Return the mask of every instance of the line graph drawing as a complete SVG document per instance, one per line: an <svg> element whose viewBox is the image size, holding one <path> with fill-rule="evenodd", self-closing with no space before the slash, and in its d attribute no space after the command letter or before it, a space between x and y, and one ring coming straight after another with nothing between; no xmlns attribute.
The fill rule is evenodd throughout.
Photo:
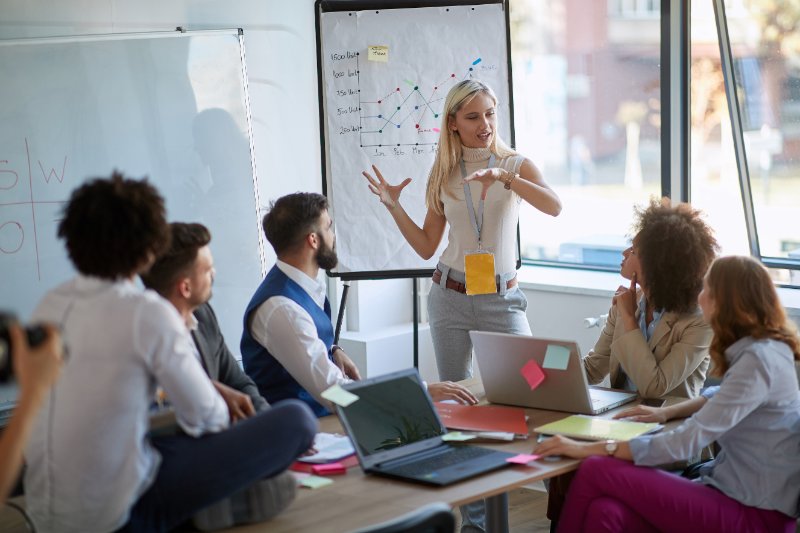
<svg viewBox="0 0 800 533"><path fill-rule="evenodd" d="M434 79L440 80L427 86L408 79L402 79L403 83L372 100L362 99L361 76L358 53L355 53L357 87L359 102L358 108L360 121L359 126L360 144L361 148L392 146L421 146L438 144L441 120L441 113L446 95L452 86L459 81L473 77L476 66L482 62L481 58L475 58L460 77L454 71Z"/></svg>

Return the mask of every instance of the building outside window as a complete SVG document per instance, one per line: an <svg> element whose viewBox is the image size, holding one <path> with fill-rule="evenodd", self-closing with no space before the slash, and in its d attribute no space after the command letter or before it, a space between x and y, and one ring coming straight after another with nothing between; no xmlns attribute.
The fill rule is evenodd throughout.
<svg viewBox="0 0 800 533"><path fill-rule="evenodd" d="M562 198L564 210L555 220L524 205L520 220L522 260L617 269L621 251L626 246L634 207L661 195L661 165L660 90L661 79L660 62L660 2L641 0L511 0L511 28L516 144L521 152L531 157ZM733 0L724 2L736 80L755 231L763 261L800 262L800 128L800 15L786 3L766 0ZM734 142L725 89L713 2L695 2L691 6L690 154L689 200L706 213L725 254L749 254L750 250ZM776 282L800 284L800 270L773 269Z"/></svg>

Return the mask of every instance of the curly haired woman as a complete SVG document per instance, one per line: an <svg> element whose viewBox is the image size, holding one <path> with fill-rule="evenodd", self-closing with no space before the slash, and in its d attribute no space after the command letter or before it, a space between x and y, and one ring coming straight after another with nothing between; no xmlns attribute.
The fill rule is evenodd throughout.
<svg viewBox="0 0 800 533"><path fill-rule="evenodd" d="M659 202L654 200L645 208L636 208L635 236L630 247L623 252L621 275L632 282L629 287L620 286L613 299L607 322L595 346L583 360L590 383L598 383L610 374L611 387L636 391L644 398L657 398L669 395L690 398L697 397L704 382L709 365L709 349L712 333L698 308L697 299L702 288L703 278L719 247L710 228L703 220L700 212L685 204L672 206L667 198Z"/></svg>
<svg viewBox="0 0 800 533"><path fill-rule="evenodd" d="M709 347L712 340L712 331L698 307L698 296L703 286L703 278L715 256L718 246L710 228L703 220L700 213L687 204L672 205L667 197L660 202L652 200L646 208L636 208L632 245L622 253L621 275L631 282L629 287L620 286L614 295L606 324L595 346L583 360L589 382L595 384L601 382L609 374L611 387L635 391L644 398L659 398L665 396L693 398L699 395L709 368ZM550 482L547 515L554 527L558 523L566 494L574 474L570 473L553 478Z"/></svg>

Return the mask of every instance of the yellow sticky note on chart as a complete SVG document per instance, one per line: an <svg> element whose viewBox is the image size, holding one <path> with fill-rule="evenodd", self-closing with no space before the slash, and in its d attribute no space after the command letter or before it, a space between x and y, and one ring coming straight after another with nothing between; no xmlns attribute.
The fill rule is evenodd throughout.
<svg viewBox="0 0 800 533"><path fill-rule="evenodd" d="M359 397L351 392L347 391L337 384L327 389L321 393L322 397L341 407L346 407L359 399Z"/></svg>
<svg viewBox="0 0 800 533"><path fill-rule="evenodd" d="M369 45L368 48L368 54L367 58L371 61L384 62L388 62L389 56L389 47L381 45Z"/></svg>

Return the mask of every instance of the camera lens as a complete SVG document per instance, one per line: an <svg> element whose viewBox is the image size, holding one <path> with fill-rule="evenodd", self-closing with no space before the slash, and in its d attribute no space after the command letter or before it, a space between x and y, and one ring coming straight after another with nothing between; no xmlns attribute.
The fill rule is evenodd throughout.
<svg viewBox="0 0 800 533"><path fill-rule="evenodd" d="M12 313L0 311L0 383L5 383L9 381L13 375L11 356L12 348L9 329L11 325L16 322L16 316ZM29 347L34 347L39 345L46 339L47 333L44 327L39 325L25 327L24 331L26 335Z"/></svg>

